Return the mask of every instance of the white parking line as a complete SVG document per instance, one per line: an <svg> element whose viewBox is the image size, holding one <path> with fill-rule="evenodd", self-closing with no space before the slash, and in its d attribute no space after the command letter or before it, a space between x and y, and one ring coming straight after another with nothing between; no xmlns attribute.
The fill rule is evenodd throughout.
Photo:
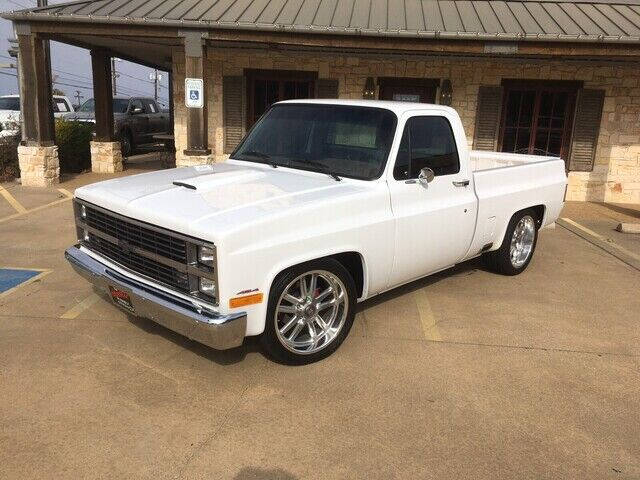
<svg viewBox="0 0 640 480"><path fill-rule="evenodd" d="M425 339L433 341L442 341L442 339L434 316L430 304L426 290L423 288L413 293L413 295L416 302Z"/></svg>
<svg viewBox="0 0 640 480"><path fill-rule="evenodd" d="M101 298L97 294L93 293L60 316L61 319L73 319L79 316L83 312L89 308Z"/></svg>

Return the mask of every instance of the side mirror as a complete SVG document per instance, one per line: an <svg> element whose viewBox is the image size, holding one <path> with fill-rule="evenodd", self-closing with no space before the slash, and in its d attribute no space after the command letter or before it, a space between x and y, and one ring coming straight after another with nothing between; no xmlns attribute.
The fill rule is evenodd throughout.
<svg viewBox="0 0 640 480"><path fill-rule="evenodd" d="M131 113L135 115L135 114L139 114L143 113L143 109L139 107L133 107L133 110L132 108Z"/></svg>
<svg viewBox="0 0 640 480"><path fill-rule="evenodd" d="M421 185L426 186L435 178L435 174L433 170L428 167L426 167L421 169L418 178L418 180Z"/></svg>

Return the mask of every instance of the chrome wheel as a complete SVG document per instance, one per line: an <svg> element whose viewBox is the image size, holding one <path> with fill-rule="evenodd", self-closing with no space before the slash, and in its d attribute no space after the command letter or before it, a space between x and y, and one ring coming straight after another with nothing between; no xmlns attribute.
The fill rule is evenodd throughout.
<svg viewBox="0 0 640 480"><path fill-rule="evenodd" d="M276 306L274 322L277 336L282 345L291 352L304 355L313 354L325 348L336 339L343 327L348 314L349 302L345 284L335 275L325 270L313 270L305 273L297 277L284 288Z"/></svg>
<svg viewBox="0 0 640 480"><path fill-rule="evenodd" d="M533 249L535 238L535 221L531 216L525 215L520 219L515 228L511 239L510 248L510 261L514 268L520 268L525 264L531 255Z"/></svg>

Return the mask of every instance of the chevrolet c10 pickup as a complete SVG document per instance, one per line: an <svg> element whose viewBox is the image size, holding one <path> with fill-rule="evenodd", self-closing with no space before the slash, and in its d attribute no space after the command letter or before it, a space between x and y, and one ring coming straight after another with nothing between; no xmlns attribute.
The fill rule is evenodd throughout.
<svg viewBox="0 0 640 480"><path fill-rule="evenodd" d="M438 105L379 101L303 100L275 103L259 120L225 162L145 173L101 182L76 189L74 206L78 243L65 252L73 267L128 313L150 319L199 342L220 350L240 346L246 336L259 336L267 354L288 364L311 363L332 354L342 343L352 326L357 303L396 287L481 255L491 270L510 276L525 271L534 253L539 229L554 222L562 208L566 185L565 163L560 158L489 152L469 151L461 120L454 109Z"/></svg>

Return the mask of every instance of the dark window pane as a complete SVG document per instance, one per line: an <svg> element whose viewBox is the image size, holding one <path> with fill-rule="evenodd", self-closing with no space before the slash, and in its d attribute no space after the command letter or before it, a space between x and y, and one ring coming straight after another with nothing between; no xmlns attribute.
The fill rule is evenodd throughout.
<svg viewBox="0 0 640 480"><path fill-rule="evenodd" d="M297 82L293 81L285 81L284 83L284 87L283 89L284 95L282 100L286 100L298 98L296 95L296 92Z"/></svg>
<svg viewBox="0 0 640 480"><path fill-rule="evenodd" d="M560 117L564 117L566 114L566 109L568 101L569 94L566 92L560 92L556 94L556 100L553 109L553 116Z"/></svg>
<svg viewBox="0 0 640 480"><path fill-rule="evenodd" d="M524 129L520 128L518 132L516 140L515 151L517 153L526 153L529 151L529 147L531 131L528 129Z"/></svg>
<svg viewBox="0 0 640 480"><path fill-rule="evenodd" d="M563 118L553 118L551 124L551 128L558 129L563 129L564 127L565 119Z"/></svg>
<svg viewBox="0 0 640 480"><path fill-rule="evenodd" d="M394 178L399 180L408 179L410 178L409 165L410 167L410 156L409 151L410 147L409 142L409 129L405 128L399 149L394 167Z"/></svg>
<svg viewBox="0 0 640 480"><path fill-rule="evenodd" d="M540 116L550 116L552 113L553 106L554 94L549 92L542 92L541 97L539 111Z"/></svg>
<svg viewBox="0 0 640 480"><path fill-rule="evenodd" d="M530 127L532 124L533 115L535 99L536 95L535 92L524 92L522 98L522 102L520 116L518 124L521 127Z"/></svg>
<svg viewBox="0 0 640 480"><path fill-rule="evenodd" d="M517 132L517 129L513 128L506 128L503 139L502 148L502 152L509 152L513 153L515 150L515 144Z"/></svg>
<svg viewBox="0 0 640 480"><path fill-rule="evenodd" d="M507 126L517 126L520 108L521 93L517 91L511 91L508 95L506 116L505 121Z"/></svg>
<svg viewBox="0 0 640 480"><path fill-rule="evenodd" d="M551 132L550 135L548 145L546 149L551 155L559 156L561 154L562 142L562 136L563 138L562 132Z"/></svg>
<svg viewBox="0 0 640 480"><path fill-rule="evenodd" d="M543 116L539 116L538 119L537 127L540 128L549 128L551 124L551 117Z"/></svg>
<svg viewBox="0 0 640 480"><path fill-rule="evenodd" d="M538 130L536 134L535 141L535 150L531 153L538 154L547 154L548 144L547 146L549 133L548 130Z"/></svg>
<svg viewBox="0 0 640 480"><path fill-rule="evenodd" d="M409 120L405 128L409 128L410 140L410 153L411 159L410 178L416 178L422 168L428 167L432 169L436 176L454 174L459 171L459 163L457 150L454 137L449 122L443 117L429 116L431 117L414 117Z"/></svg>

